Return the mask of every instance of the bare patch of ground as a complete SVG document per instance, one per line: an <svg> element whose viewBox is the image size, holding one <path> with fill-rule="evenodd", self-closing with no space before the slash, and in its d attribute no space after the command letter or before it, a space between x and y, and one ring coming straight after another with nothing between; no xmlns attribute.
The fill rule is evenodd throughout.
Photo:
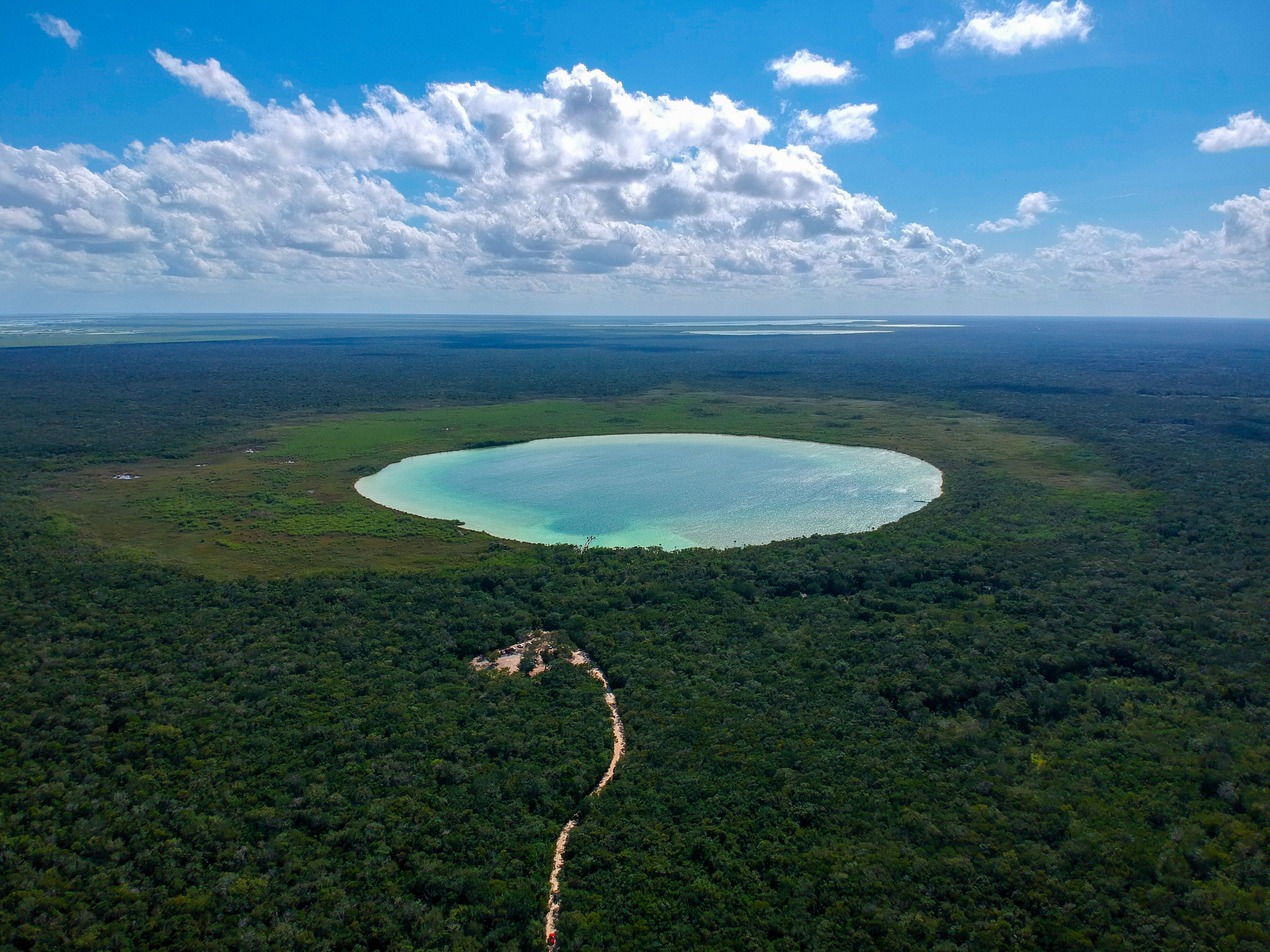
<svg viewBox="0 0 1270 952"><path fill-rule="evenodd" d="M523 641L498 650L493 656L479 656L471 660L471 666L477 670L494 670L512 674L519 673L525 656L533 657L533 664L527 673L531 678L546 671L550 661L555 658L557 651L553 638L555 632L544 632L540 631Z"/></svg>
<svg viewBox="0 0 1270 952"><path fill-rule="evenodd" d="M476 670L499 671L514 675L520 672L527 655L535 660L527 673L532 677L546 670L559 653L555 639L556 633L539 631L523 641L499 650L492 656L479 656L470 662ZM605 690L604 699L609 709L613 734L613 753L608 768L588 796L596 796L609 784L626 749L625 733L615 696L603 671L584 651L574 648L567 658L570 664L586 668L588 674L600 681ZM565 825L557 839L549 882L548 907L545 922L545 941L548 948L557 945L556 924L560 910L560 880L569 837L579 820L576 814Z"/></svg>

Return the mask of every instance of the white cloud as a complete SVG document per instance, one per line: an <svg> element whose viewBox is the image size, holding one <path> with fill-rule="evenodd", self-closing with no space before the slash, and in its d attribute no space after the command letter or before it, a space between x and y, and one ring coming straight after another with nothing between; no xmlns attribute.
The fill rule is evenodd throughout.
<svg viewBox="0 0 1270 952"><path fill-rule="evenodd" d="M220 100L244 109L251 109L254 105L245 88L237 79L223 69L218 61L212 58L201 64L183 61L157 48L152 54L156 62L167 72L185 84L200 91L207 97Z"/></svg>
<svg viewBox="0 0 1270 952"><path fill-rule="evenodd" d="M816 115L802 110L796 115L791 125L791 139L817 145L826 145L845 142L860 142L873 138L877 131L871 119L878 109L877 104L845 104L828 111L825 115Z"/></svg>
<svg viewBox="0 0 1270 952"><path fill-rule="evenodd" d="M1210 209L1225 216L1221 234L1225 247L1233 252L1265 256L1270 250L1270 189L1261 189L1258 195L1242 195L1214 205Z"/></svg>
<svg viewBox="0 0 1270 952"><path fill-rule="evenodd" d="M1056 197L1042 191L1028 193L1019 201L1016 211L1016 217L1008 217L980 223L976 229L982 232L998 233L1018 229L1030 228L1038 222L1040 216L1054 211L1058 202Z"/></svg>
<svg viewBox="0 0 1270 952"><path fill-rule="evenodd" d="M849 61L838 63L803 49L788 57L775 60L768 64L768 69L776 73L775 86L786 87L796 85L835 85L844 83L855 76L855 69Z"/></svg>
<svg viewBox="0 0 1270 952"><path fill-rule="evenodd" d="M35 210L27 207L6 207L0 209L0 233L39 232L43 226L39 215Z"/></svg>
<svg viewBox="0 0 1270 952"><path fill-rule="evenodd" d="M51 37L61 39L72 49L77 48L82 35L80 31L74 28L64 19L44 13L38 13L31 15L41 30Z"/></svg>
<svg viewBox="0 0 1270 952"><path fill-rule="evenodd" d="M970 48L1002 55L1016 55L1028 48L1039 48L1070 39L1085 41L1093 27L1092 9L1081 0L1054 0L1043 7L1023 0L1010 13L967 9L963 19L948 37L948 48Z"/></svg>
<svg viewBox="0 0 1270 952"><path fill-rule="evenodd" d="M1057 285L1082 291L1103 293L1119 288L1130 288L1136 293L1177 293L1183 291L1193 294L1205 291L1216 292L1229 295L1238 288L1265 282L1269 276L1264 251L1260 255L1243 253L1225 245L1219 233L1182 232L1173 241L1160 245L1148 245L1140 235L1116 229L1085 224L1061 233L1057 244L1037 250L1033 257L1041 276Z"/></svg>
<svg viewBox="0 0 1270 952"><path fill-rule="evenodd" d="M1230 117L1226 126L1214 128L1200 133L1193 140L1201 152L1224 152L1238 149L1270 145L1270 124L1260 116L1249 111Z"/></svg>
<svg viewBox="0 0 1270 952"><path fill-rule="evenodd" d="M935 32L928 28L924 28L899 35L894 42L894 52L901 52L909 50L918 45L933 42L936 38Z"/></svg>
<svg viewBox="0 0 1270 952"><path fill-rule="evenodd" d="M284 300L360 294L364 299L502 301L541 311L556 300L626 302L645 295L714 295L717 301L775 302L841 300L844 293L918 300L922 294L1008 295L1054 288L1210 288L1257 297L1270 281L1270 190L1213 205L1225 223L1207 234L1189 233L1155 246L1134 235L1079 225L1036 254L987 256L974 244L938 234L920 222L899 223L877 197L850 191L809 141L860 139L872 128L873 104L855 104L799 120L783 143L766 116L718 94L703 102L631 91L605 73L580 66L551 72L539 89L505 89L481 83L438 83L415 99L388 87L371 89L356 109L318 108L303 95L292 104L255 103L236 79L215 63L189 64L171 57L164 68L205 96L243 106L241 130L207 141L135 143L115 158L85 146L18 148L0 143L0 286L25 294L150 289L156 294L228 293L256 301L262 287ZM1023 227L1055 208L1054 197L1035 191L1021 201L1011 227Z"/></svg>
<svg viewBox="0 0 1270 952"><path fill-rule="evenodd" d="M910 248L930 248L936 243L936 235L929 227L915 223L910 223L902 229L903 244Z"/></svg>
<svg viewBox="0 0 1270 952"><path fill-rule="evenodd" d="M138 250L150 236L144 228L137 225L130 214L127 196L85 166L84 162L98 154L70 147L52 151L40 149L19 150L0 143L0 208L5 209L4 226L7 230L29 233L52 245L75 251L114 253Z"/></svg>
<svg viewBox="0 0 1270 952"><path fill-rule="evenodd" d="M370 91L360 110L319 109L303 95L292 106L254 103L243 86L215 61L192 65L156 50L156 62L203 95L244 107L250 129L223 140L135 145L103 171L93 171L82 151L0 148L0 230L9 233L8 256L38 258L46 269L85 267L85 256L110 255L111 266L154 277L315 276L324 281L387 279L427 286L572 275L621 274L640 281L718 281L723 274L807 274L831 263L846 276L871 273L896 250L887 232L893 217L875 198L848 192L816 151L803 144L767 145L771 121L719 94L704 102L631 92L605 73L580 67L553 71L536 93L461 82L433 86L417 100L384 86ZM389 180L397 172L425 173L435 180L434 194L406 197ZM846 134L844 120L823 118L826 134Z"/></svg>
<svg viewBox="0 0 1270 952"><path fill-rule="evenodd" d="M1088 292L1106 293L1122 287L1140 293L1168 294L1170 301L1187 294L1202 308L1212 308L1216 303L1250 292L1248 299L1262 313L1266 286L1270 281L1270 189L1262 189L1258 195L1241 195L1212 206L1212 210L1225 216L1221 229L1213 232L1183 231L1164 244L1150 245L1140 235L1116 229L1085 224L1062 232L1056 245L1039 249L1032 255L1040 276L1056 285Z"/></svg>

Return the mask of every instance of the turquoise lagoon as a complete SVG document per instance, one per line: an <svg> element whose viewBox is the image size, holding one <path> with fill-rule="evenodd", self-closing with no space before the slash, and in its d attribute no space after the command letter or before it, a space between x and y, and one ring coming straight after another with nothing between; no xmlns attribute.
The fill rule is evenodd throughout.
<svg viewBox="0 0 1270 952"><path fill-rule="evenodd" d="M670 550L691 547L724 548L820 534L868 531L922 508L942 492L942 472L922 460L887 450L758 437L709 434L638 434L536 440L518 444L410 457L356 482L356 490L366 498L393 509L426 517L460 521L468 528L509 539L546 544L581 544L594 535L594 545L614 547L657 546Z"/></svg>

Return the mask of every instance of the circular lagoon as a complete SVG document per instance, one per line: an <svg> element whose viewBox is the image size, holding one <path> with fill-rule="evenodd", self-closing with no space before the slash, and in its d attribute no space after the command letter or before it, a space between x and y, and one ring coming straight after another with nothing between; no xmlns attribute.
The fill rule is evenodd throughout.
<svg viewBox="0 0 1270 952"><path fill-rule="evenodd" d="M356 482L356 490L366 498L393 509L425 517L461 521L466 527L504 538L544 544L571 543L613 547L658 546L668 550L692 547L724 548L820 534L868 531L920 509L942 493L942 472L922 460L887 450L758 437L708 434L636 434L537 440L518 444L410 457Z"/></svg>

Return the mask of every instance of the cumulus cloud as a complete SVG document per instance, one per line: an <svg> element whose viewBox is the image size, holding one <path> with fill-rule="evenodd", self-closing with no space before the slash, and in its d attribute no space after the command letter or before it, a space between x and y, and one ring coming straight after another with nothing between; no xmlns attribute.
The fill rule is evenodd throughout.
<svg viewBox="0 0 1270 952"><path fill-rule="evenodd" d="M58 39L62 39L72 49L76 49L81 38L81 32L73 27L64 19L45 13L32 14L32 18L40 28L44 32L49 36Z"/></svg>
<svg viewBox="0 0 1270 952"><path fill-rule="evenodd" d="M985 257L980 248L916 222L899 223L878 198L849 190L814 147L820 142L861 140L871 133L874 104L850 104L817 116L799 114L784 143L765 115L721 95L694 101L630 90L603 72L582 66L552 71L537 89L506 89L484 83L437 83L415 98L390 87L373 88L356 108L319 108L304 95L289 104L255 102L236 79L215 62L193 63L155 56L173 76L200 94L242 107L242 128L221 140L135 143L115 157L85 146L17 148L0 142L0 282L25 289L224 289L231 280L282 287L423 294L520 295L527 292L619 297L639 290L723 289L751 297L959 289L1142 286L1263 287L1267 281L1270 190L1214 204L1223 225L1158 246L1126 233L1080 225L1034 255ZM1054 208L1055 198L1039 191L1024 197L1014 218L984 224L1023 227Z"/></svg>
<svg viewBox="0 0 1270 952"><path fill-rule="evenodd" d="M1054 211L1059 201L1056 197L1042 191L1028 193L1019 201L1016 211L1016 217L1008 217L982 222L977 226L977 230L983 232L998 233L1018 229L1025 229L1034 226L1039 220L1040 216Z"/></svg>
<svg viewBox="0 0 1270 952"><path fill-rule="evenodd" d="M1270 123L1251 111L1229 117L1227 125L1199 133L1194 140L1200 151L1209 152L1224 152L1238 149L1270 145Z"/></svg>
<svg viewBox="0 0 1270 952"><path fill-rule="evenodd" d="M92 270L92 261L150 276L226 278L274 274L341 280L351 275L433 286L549 275L627 275L642 281L718 281L722 275L803 275L822 272L842 281L892 271L905 248L888 234L894 216L874 197L849 192L817 152L804 143L769 145L770 119L719 94L704 102L633 92L598 69L554 70L538 91L504 89L482 83L438 83L417 99L386 86L370 90L359 110L319 109L304 95L291 105L259 104L216 60L189 64L158 49L154 58L168 73L205 96L244 108L249 128L223 140L134 144L121 159L90 158L85 151L0 148L0 239L9 261L40 259L44 268ZM398 172L424 173L437 183L429 194L405 196L390 180ZM863 135L833 111L817 120L825 138Z"/></svg>
<svg viewBox="0 0 1270 952"><path fill-rule="evenodd" d="M151 235L133 220L126 195L85 166L86 160L97 157L97 153L71 147L51 151L38 148L19 150L0 143L0 207L6 212L0 219L0 231L18 232L38 237L45 244L74 251L92 251L111 253L136 250L144 245Z"/></svg>
<svg viewBox="0 0 1270 952"><path fill-rule="evenodd" d="M1010 13L967 9L962 20L948 37L948 48L967 48L1003 55L1016 55L1029 48L1039 48L1070 39L1086 41L1093 27L1092 9L1081 0L1055 0L1043 6L1022 0Z"/></svg>
<svg viewBox="0 0 1270 952"><path fill-rule="evenodd" d="M0 234L7 232L12 234L24 232L36 232L40 230L43 224L39 215L35 210L28 207L5 207L0 209Z"/></svg>
<svg viewBox="0 0 1270 952"><path fill-rule="evenodd" d="M801 110L795 117L791 126L790 136L795 140L816 145L827 145L845 142L860 142L873 138L877 131L871 119L878 109L877 104L843 104L820 116Z"/></svg>
<svg viewBox="0 0 1270 952"><path fill-rule="evenodd" d="M1222 240L1227 249L1240 254L1251 254L1265 256L1270 250L1270 189L1261 189L1258 195L1242 195L1211 206L1211 210L1225 215L1221 232Z"/></svg>
<svg viewBox="0 0 1270 952"><path fill-rule="evenodd" d="M201 64L183 61L157 48L152 54L156 62L167 72L184 84L196 89L208 97L226 102L244 109L250 109L254 104L241 82L224 70L216 59L212 58Z"/></svg>
<svg viewBox="0 0 1270 952"><path fill-rule="evenodd" d="M803 49L788 57L775 60L768 64L768 69L776 73L775 86L784 87L798 85L835 85L844 83L854 77L855 69L849 61L836 62Z"/></svg>
<svg viewBox="0 0 1270 952"><path fill-rule="evenodd" d="M894 42L894 52L901 52L909 50L918 45L933 42L936 38L935 32L927 27L917 30L905 33L897 37Z"/></svg>
<svg viewBox="0 0 1270 952"><path fill-rule="evenodd" d="M902 228L902 239L905 247L914 248L928 248L934 246L937 240L934 231L926 226L916 223L910 223Z"/></svg>
<svg viewBox="0 0 1270 952"><path fill-rule="evenodd" d="M1212 232L1189 230L1176 233L1172 240L1153 245L1134 232L1086 224L1061 232L1057 244L1038 249L1031 257L1039 276L1055 285L1083 291L1103 292L1126 287L1134 292L1185 293L1210 301L1228 297L1240 290L1263 289L1270 280L1270 189L1263 189L1256 195L1240 195L1211 207L1225 218L1220 229Z"/></svg>
<svg viewBox="0 0 1270 952"><path fill-rule="evenodd" d="M1134 292L1201 291L1206 289L1228 293L1237 287L1267 280L1266 264L1255 257L1229 253L1219 235L1187 231L1181 233L1172 241L1158 245L1149 244L1138 234L1111 228L1085 224L1062 232L1056 245L1038 249L1033 258L1041 275L1056 285L1082 291L1105 291L1117 288L1131 288Z"/></svg>

